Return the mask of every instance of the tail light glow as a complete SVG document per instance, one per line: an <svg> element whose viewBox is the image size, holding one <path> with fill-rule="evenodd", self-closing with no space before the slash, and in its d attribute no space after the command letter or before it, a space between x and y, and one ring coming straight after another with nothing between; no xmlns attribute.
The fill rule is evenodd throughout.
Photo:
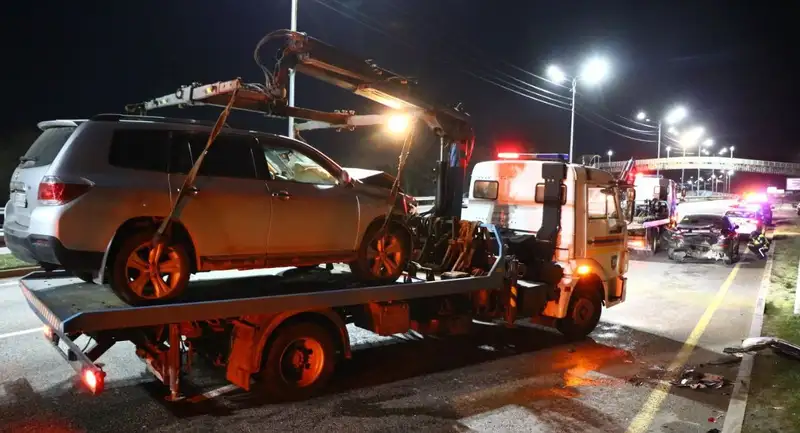
<svg viewBox="0 0 800 433"><path fill-rule="evenodd" d="M519 159L520 156L519 153L511 152L501 152L496 156L500 159Z"/></svg>
<svg viewBox="0 0 800 433"><path fill-rule="evenodd" d="M85 180L79 183L68 183L55 176L44 176L40 182L38 190L38 199L40 204L45 205L62 205L71 202L89 191L93 185L91 182Z"/></svg>
<svg viewBox="0 0 800 433"><path fill-rule="evenodd" d="M81 377L82 381L89 389L93 394L98 394L103 391L104 387L104 381L105 373L101 370L84 369Z"/></svg>

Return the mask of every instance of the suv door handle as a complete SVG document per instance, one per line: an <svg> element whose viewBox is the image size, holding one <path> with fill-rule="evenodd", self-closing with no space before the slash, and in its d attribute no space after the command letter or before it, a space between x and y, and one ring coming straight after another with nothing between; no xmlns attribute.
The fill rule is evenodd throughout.
<svg viewBox="0 0 800 433"><path fill-rule="evenodd" d="M281 200L288 200L291 198L291 194L288 191L284 190L280 190L282 191L275 192L271 194L272 196Z"/></svg>

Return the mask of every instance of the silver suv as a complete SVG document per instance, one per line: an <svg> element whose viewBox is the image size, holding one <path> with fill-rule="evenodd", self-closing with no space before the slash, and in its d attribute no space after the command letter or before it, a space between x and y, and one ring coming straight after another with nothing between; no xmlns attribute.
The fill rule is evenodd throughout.
<svg viewBox="0 0 800 433"><path fill-rule="evenodd" d="M186 289L190 273L219 270L301 266L340 262L348 263L358 279L387 283L398 279L411 253L411 238L401 216L404 207L400 204L387 229L382 231L389 207L387 189L360 183L324 154L302 142L276 135L225 128L208 152L196 181L196 188L169 236L170 242L155 269L147 260L152 249L151 239L161 219L168 215L185 177L205 145L211 127L196 121L137 116L99 115L89 120L58 120L39 123L42 133L23 157L12 176L4 230L7 246L17 258L51 269L64 268L87 282L94 280L103 266L105 279L123 300L135 304L174 299Z"/></svg>

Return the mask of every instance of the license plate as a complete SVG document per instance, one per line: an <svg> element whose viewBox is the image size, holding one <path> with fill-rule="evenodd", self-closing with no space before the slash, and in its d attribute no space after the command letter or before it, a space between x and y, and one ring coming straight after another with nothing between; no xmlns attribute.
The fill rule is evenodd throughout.
<svg viewBox="0 0 800 433"><path fill-rule="evenodd" d="M25 208L27 207L27 203L26 194L24 193L17 192L13 194L13 203L15 207L21 208Z"/></svg>

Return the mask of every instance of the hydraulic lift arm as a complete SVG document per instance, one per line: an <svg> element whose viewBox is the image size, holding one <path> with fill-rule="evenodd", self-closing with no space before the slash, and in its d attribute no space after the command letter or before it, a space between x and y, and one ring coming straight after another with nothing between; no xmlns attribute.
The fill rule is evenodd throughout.
<svg viewBox="0 0 800 433"><path fill-rule="evenodd" d="M360 59L304 34L287 30L280 30L269 34L262 39L256 49L255 57L267 77L266 84L243 84L239 79L203 85L197 83L180 87L175 93L125 107L128 112L143 114L152 109L173 106L210 105L260 113L273 117L293 117L309 121L297 125L298 130L329 128L351 128L385 123L389 115L356 115L353 111L329 112L289 106L287 96L288 73L292 69L342 88L398 111L412 115L424 121L440 140L440 159L437 170L438 177L436 200L433 216L440 217L460 218L463 189L467 164L474 142L474 134L467 115L455 109L435 106L416 95L413 80L376 66L372 61ZM282 43L273 73L260 63L258 52L264 44L279 39Z"/></svg>

